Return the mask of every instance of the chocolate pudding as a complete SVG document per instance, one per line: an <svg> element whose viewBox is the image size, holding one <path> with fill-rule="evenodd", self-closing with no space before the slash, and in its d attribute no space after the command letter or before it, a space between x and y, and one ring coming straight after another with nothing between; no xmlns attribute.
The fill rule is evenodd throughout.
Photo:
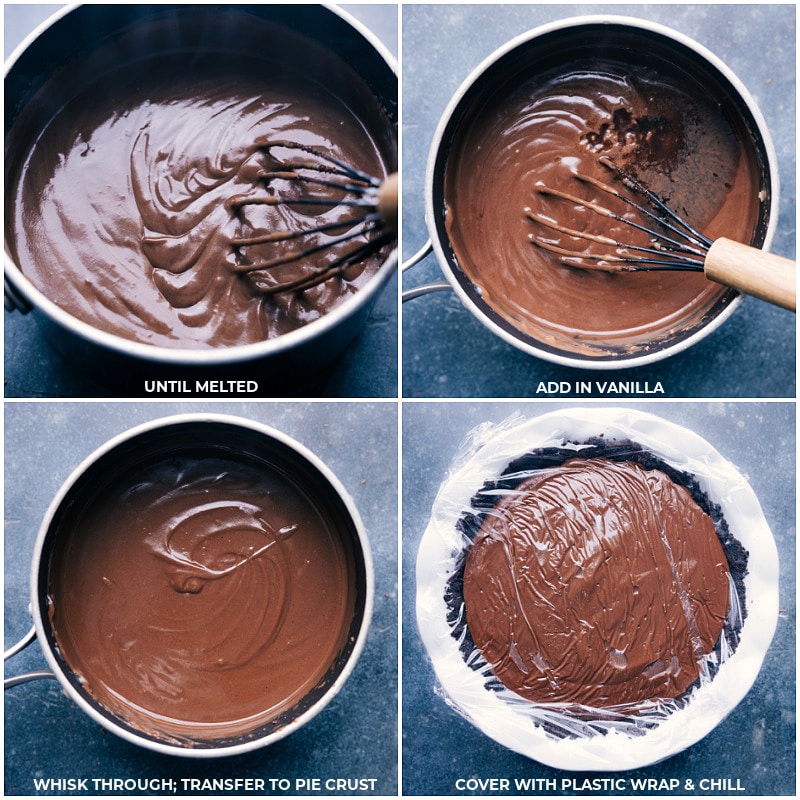
<svg viewBox="0 0 800 800"><path fill-rule="evenodd" d="M354 547L334 513L319 500L312 485L300 485L281 467L214 449L185 449L130 465L96 484L90 496L71 505L60 525L49 562L48 611L58 651L78 680L82 690L127 725L158 740L199 747L256 736L280 727L284 719L330 683L330 670L343 657L350 641L358 593Z"/></svg>
<svg viewBox="0 0 800 800"><path fill-rule="evenodd" d="M714 305L732 298L730 291L707 280L701 272L607 273L562 264L559 257L532 244L532 235L541 235L571 250L587 250L586 241L554 233L532 221L528 212L539 213L563 226L606 236L620 243L648 244L649 237L615 220L590 213L585 206L540 194L542 185L600 203L629 218L642 218L639 212L573 177L576 172L622 187L613 174L597 160L604 155L635 176L678 213L711 238L722 236L753 244L760 214L760 174L752 139L715 88L704 88L691 65L661 57L638 55L633 48L626 56L600 55L602 31L585 49L586 53L570 57L570 42L564 42L563 53L540 57L542 62L516 70L473 103L455 131L444 174L445 226L456 260L482 301L519 334L545 346L589 357L632 355L666 343L677 333L701 326ZM589 248L624 254L624 248L592 244Z"/></svg>
<svg viewBox="0 0 800 800"><path fill-rule="evenodd" d="M728 566L713 523L685 491L660 472L646 472L635 464L577 459L529 479L504 498L487 517L469 552L463 580L468 629L496 676L510 689L533 701L568 703L605 707L677 698L699 677L701 663L715 647L726 618L729 594Z"/></svg>
<svg viewBox="0 0 800 800"><path fill-rule="evenodd" d="M472 500L474 512L463 516L458 526L471 542L445 591L451 625L465 661L477 670L487 670L488 688L506 688L535 704L558 704L591 723L592 715L622 715L617 723L655 725L672 703L682 705L700 682L712 679L721 661L737 647L743 616L747 553L730 533L718 507L710 503L692 475L679 472L634 443L597 440L579 448L550 448L529 453L511 463L500 478L488 482ZM562 738L568 728L555 726L552 734Z"/></svg>
<svg viewBox="0 0 800 800"><path fill-rule="evenodd" d="M22 111L8 137L12 180L7 185L6 241L19 268L46 297L73 316L101 330L141 343L172 348L218 348L255 343L293 331L324 315L361 289L387 259L388 246L321 284L307 290L269 294L272 285L320 270L362 242L332 243L354 225L308 237L307 245L332 244L318 253L274 270L251 270L252 266L302 248L297 241L236 247L231 241L277 230L302 231L315 225L351 219L354 209L337 202L337 191L310 187L289 178L263 178L298 155L283 149L258 146L282 139L315 148L381 180L393 166L395 144L389 120L365 82L340 57L291 30L233 9L211 7L169 12L130 27L59 69ZM332 198L326 205L230 205L231 197L247 200L268 196Z"/></svg>

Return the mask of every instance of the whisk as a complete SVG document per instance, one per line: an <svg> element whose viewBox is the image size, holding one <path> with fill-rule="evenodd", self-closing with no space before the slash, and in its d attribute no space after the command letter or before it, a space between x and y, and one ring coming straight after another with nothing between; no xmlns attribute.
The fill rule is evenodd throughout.
<svg viewBox="0 0 800 800"><path fill-rule="evenodd" d="M539 224L561 234L618 249L617 253L600 254L571 250L544 236L531 234L531 240L536 246L558 255L561 262L573 267L614 272L668 270L702 271L709 279L793 311L796 307L795 261L722 237L712 241L693 227L673 211L647 187L605 156L598 160L603 166L612 171L632 194L645 200L645 206L611 185L588 175L573 172L575 179L621 200L641 214L639 221L622 215L597 202L591 202L570 193L542 185L536 187L538 192L581 206L598 215L612 219L644 233L650 238L645 246L619 242L608 236L577 230L558 224L544 215L527 210L528 216Z"/></svg>
<svg viewBox="0 0 800 800"><path fill-rule="evenodd" d="M397 238L398 178L394 173L382 181L355 168L328 154L297 142L282 140L256 142L256 149L261 150L273 164L258 174L267 194L240 194L227 199L226 206L239 217L246 206L349 207L353 213L335 220L292 229L274 229L231 238L230 245L238 255L243 255L245 248L257 248L258 258L244 259L233 268L240 274L268 273L294 263L305 265L296 276L258 284L259 291L266 295L303 291L340 275L353 265L364 261ZM352 247L320 264L308 267L309 259L351 242ZM263 246L294 241L300 246L262 257ZM274 157L271 150L281 148L299 154L282 161ZM301 191L307 187L324 190L325 196L306 195ZM282 193L276 186L287 187Z"/></svg>

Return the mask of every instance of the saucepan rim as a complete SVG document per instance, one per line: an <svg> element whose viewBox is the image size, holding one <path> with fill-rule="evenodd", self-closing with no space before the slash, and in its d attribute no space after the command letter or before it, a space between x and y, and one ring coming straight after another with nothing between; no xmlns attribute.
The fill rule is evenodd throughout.
<svg viewBox="0 0 800 800"><path fill-rule="evenodd" d="M233 415L218 413L186 413L155 419L131 428L110 439L83 460L61 486L45 514L35 541L30 574L30 608L37 637L48 665L66 694L84 712L107 730L130 742L157 752L196 758L209 758L239 754L266 746L284 738L306 724L324 709L341 690L362 654L370 627L374 608L374 567L371 549L364 525L352 497L329 467L314 453L295 439L270 426ZM322 479L344 511L357 539L352 542L358 557L357 569L365 587L355 612L357 631L335 678L321 696L297 716L273 731L237 742L216 746L212 743L195 746L170 743L147 735L121 723L119 717L89 697L70 677L68 667L56 653L41 587L49 566L47 543L54 537L53 524L66 502L73 502L73 493L85 491L85 486L76 490L76 484L99 460L123 446L131 446L144 437L151 437L156 432L162 435L186 426L217 428L227 426L269 441L296 456Z"/></svg>

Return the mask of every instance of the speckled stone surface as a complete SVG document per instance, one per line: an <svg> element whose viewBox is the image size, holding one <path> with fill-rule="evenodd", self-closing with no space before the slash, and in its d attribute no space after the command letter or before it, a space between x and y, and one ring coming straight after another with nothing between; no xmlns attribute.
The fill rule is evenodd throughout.
<svg viewBox="0 0 800 800"><path fill-rule="evenodd" d="M779 616L776 633L756 683L738 707L711 733L692 747L659 764L625 773L610 773L564 772L543 766L495 743L446 704L418 634L415 611L416 590L415 569L418 545L427 525L436 494L468 433L482 423L498 424L517 412L528 418L571 405L565 403L483 402L457 403L420 402L403 405L403 514L402 761L403 793L409 795L514 794L514 779L536 778L556 781L557 791L540 791L539 796L558 794L631 795L631 778L679 780L680 790L654 794L770 796L795 793L796 572L795 523L795 411L793 403L627 403L624 407L641 409L688 428L704 438L747 478L761 505L776 542L780 558ZM625 779L624 791L561 791L561 778L593 779L604 776ZM513 790L505 792L458 791L457 780L507 778ZM733 791L700 792L700 780L729 779ZM693 781L694 790L687 790L686 781Z"/></svg>
<svg viewBox="0 0 800 800"><path fill-rule="evenodd" d="M635 16L671 27L705 46L734 71L758 104L774 140L781 183L780 216L772 251L789 257L795 256L795 5L727 5L646 4L642 5L453 4L415 5L402 8L403 194L403 258L407 260L422 247L429 235L425 221L425 170L435 129L454 93L482 60L515 37L550 21L588 14L617 14ZM402 314L402 391L404 397L535 397L539 381L574 381L595 379L596 372L552 364L519 351L490 332L449 290L405 302ZM752 298L747 299L719 329L687 351L659 363L602 374L615 380L662 381L665 397L795 397L795 316ZM434 255L404 274L403 289L445 279Z"/></svg>
<svg viewBox="0 0 800 800"><path fill-rule="evenodd" d="M35 791L35 778L131 778L142 779L271 778L289 781L290 791L271 790L268 782L265 794L309 794L296 789L296 779L374 779L366 791L320 792L326 794L395 795L397 791L397 465L392 445L397 435L397 409L395 403L194 403L186 404L5 402L5 649L18 641L29 628L29 574L34 541L44 514L63 481L95 448L134 425L171 414L196 411L225 413L256 420L295 438L325 462L353 498L370 540L376 575L375 611L363 654L342 690L318 716L283 740L249 754L210 760L187 759L150 752L108 733L71 702L53 680L35 681L5 691L5 796L47 794ZM6 676L47 667L37 642L6 663ZM156 791L133 791L128 794L160 794Z"/></svg>
<svg viewBox="0 0 800 800"><path fill-rule="evenodd" d="M323 369L317 369L302 379L292 376L271 391L263 369L238 368L227 378L260 380L264 395L314 397L396 397L398 392L398 283L396 273L388 281L355 339L344 353ZM121 387L118 381L110 379L107 368L84 363L81 358L65 359L54 346L54 334L49 326L39 325L40 315L35 311L26 315L6 311L4 323L5 397L93 397L144 396L139 380ZM379 5L341 5L343 9L373 33L395 58L398 51L398 14L395 4ZM62 7L58 5L7 4L4 8L6 59L28 33ZM212 378L223 377L216 374L205 375Z"/></svg>

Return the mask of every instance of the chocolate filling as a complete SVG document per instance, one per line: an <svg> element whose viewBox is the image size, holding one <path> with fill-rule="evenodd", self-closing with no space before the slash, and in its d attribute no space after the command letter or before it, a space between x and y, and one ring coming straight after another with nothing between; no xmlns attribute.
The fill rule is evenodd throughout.
<svg viewBox="0 0 800 800"><path fill-rule="evenodd" d="M377 99L353 69L330 51L287 28L238 11L196 9L135 24L59 69L19 115L8 137L12 180L7 191L7 242L20 269L46 297L77 318L104 331L147 344L184 348L216 348L255 343L290 332L323 316L365 285L385 261L388 245L317 287L267 296L265 289L324 268L363 242L334 243L354 225L296 241L234 247L230 241L276 230L304 231L318 224L350 220L354 210L337 202L338 191L310 187L290 178L266 179L262 176L298 154L258 148L257 143L285 139L315 148L382 180L395 158L391 126ZM230 197L332 198L328 205L229 206ZM248 271L248 267L304 248L326 245L315 254L272 271Z"/></svg>
<svg viewBox="0 0 800 800"><path fill-rule="evenodd" d="M473 511L459 519L459 529L471 540L446 588L452 631L468 664L491 672L487 686L495 690L505 687L535 703L556 704L602 731L603 721L615 717L631 731L657 723L667 709L683 705L703 674L712 677L725 653L736 649L743 612L747 553L730 533L718 506L710 502L693 476L676 470L635 443L596 439L579 449L566 447L535 450L510 464L498 480L488 482L472 500ZM738 609L730 609L731 586L735 587ZM564 736L564 729L554 725L551 732ZM475 647L483 657L475 661Z"/></svg>
<svg viewBox="0 0 800 800"><path fill-rule="evenodd" d="M570 250L628 254L624 247L594 245L538 227L528 216L529 210L571 229L595 233L625 244L649 245L650 237L615 220L591 213L584 205L540 194L540 184L603 204L616 213L647 223L639 212L573 177L575 171L622 187L598 159L605 155L634 175L685 219L712 239L722 236L750 244L755 242L760 210L759 162L750 135L718 87L702 85L698 70L674 54L645 56L635 49L617 57L613 41L604 49L605 31L599 31L594 42L582 48L587 52L571 57L572 43L565 41L562 55L541 56L531 47L531 65L509 71L467 107L454 131L443 180L445 229L458 267L473 286L474 295L520 336L554 349L591 357L641 353L703 324L718 304L730 302L730 291L707 280L701 272L607 273L562 264L557 256L531 244L531 234L541 234ZM633 45L646 52L647 42Z"/></svg>
<svg viewBox="0 0 800 800"><path fill-rule="evenodd" d="M295 717L326 691L351 649L363 599L353 541L336 511L320 498L318 487L278 465L212 448L183 448L113 469L82 490L81 500L69 502L58 521L46 582L48 612L58 656L82 692L123 725L155 739L195 747L220 746L266 735Z"/></svg>

